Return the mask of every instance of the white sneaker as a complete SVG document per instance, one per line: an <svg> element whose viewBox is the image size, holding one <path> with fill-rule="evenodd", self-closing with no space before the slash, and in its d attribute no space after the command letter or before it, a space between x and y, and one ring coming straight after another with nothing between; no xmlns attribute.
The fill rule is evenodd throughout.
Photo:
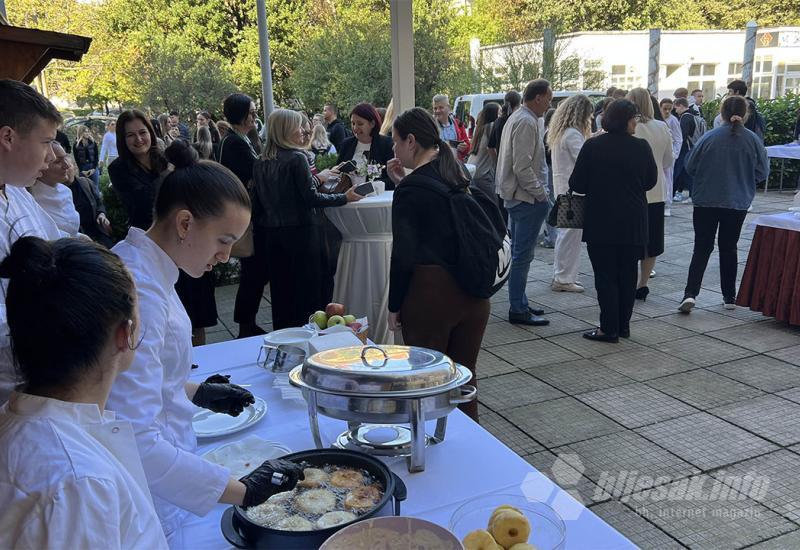
<svg viewBox="0 0 800 550"><path fill-rule="evenodd" d="M694 307L696 303L695 298L689 297L685 297L678 308L680 312L685 313L689 313Z"/></svg>
<svg viewBox="0 0 800 550"><path fill-rule="evenodd" d="M654 278L656 276L656 272L653 268L650 273L649 278Z"/></svg>
<svg viewBox="0 0 800 550"><path fill-rule="evenodd" d="M752 204L748 207L747 212L751 212L753 209L753 208Z"/></svg>
<svg viewBox="0 0 800 550"><path fill-rule="evenodd" d="M551 290L557 292L568 292L581 293L585 291L584 287L578 283L562 283L554 281L551 285Z"/></svg>
<svg viewBox="0 0 800 550"><path fill-rule="evenodd" d="M665 208L664 212L664 216L667 217L671 217L671 209L669 208Z"/></svg>

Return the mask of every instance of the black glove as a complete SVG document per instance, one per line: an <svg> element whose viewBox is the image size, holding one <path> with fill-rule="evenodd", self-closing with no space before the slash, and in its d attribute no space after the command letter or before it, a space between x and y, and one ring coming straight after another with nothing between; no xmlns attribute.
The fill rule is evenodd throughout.
<svg viewBox="0 0 800 550"><path fill-rule="evenodd" d="M243 507L255 506L264 502L270 497L277 493L288 491L293 489L299 480L304 479L303 467L286 460L276 459L266 461L252 472L239 479L246 486L246 492L243 501ZM277 476L273 479L273 474L283 474L283 477Z"/></svg>
<svg viewBox="0 0 800 550"><path fill-rule="evenodd" d="M249 405L256 402L252 393L239 386L229 383L230 376L215 374L199 385L192 401L197 406L208 409L214 412L237 416Z"/></svg>

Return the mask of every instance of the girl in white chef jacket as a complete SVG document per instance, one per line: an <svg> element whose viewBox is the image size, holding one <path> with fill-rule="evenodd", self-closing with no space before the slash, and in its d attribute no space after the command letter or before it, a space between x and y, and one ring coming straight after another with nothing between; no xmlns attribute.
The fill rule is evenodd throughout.
<svg viewBox="0 0 800 550"><path fill-rule="evenodd" d="M187 142L176 139L164 153L175 169L162 182L155 201L153 225L146 232L132 227L126 238L113 248L131 272L136 283L141 322L141 341L130 369L116 380L109 398L109 408L133 424L140 454L156 509L171 547L181 546L179 528L188 511L200 516L205 515L217 503L253 505L262 502L275 492L292 488L303 471L289 463L267 463L241 480L232 479L227 468L207 461L195 454L196 440L191 421L197 406L237 416L253 399L253 395L219 375L213 376L200 385L188 382L192 363L191 322L174 288L180 268L191 277L200 277L217 263L227 261L233 244L243 235L250 221L250 201L246 189L232 172L215 162L198 160L197 154ZM286 474L285 483L278 487L268 484L274 471Z"/></svg>
<svg viewBox="0 0 800 550"><path fill-rule="evenodd" d="M168 547L149 493L130 422L115 420L114 414L104 410L112 382L132 363L137 337L136 295L132 278L118 257L98 244L75 239L64 239L48 242L32 236L17 240L0 266L0 276L10 279L6 298L8 323L16 364L24 384L0 410L0 548L140 548L155 549Z"/></svg>

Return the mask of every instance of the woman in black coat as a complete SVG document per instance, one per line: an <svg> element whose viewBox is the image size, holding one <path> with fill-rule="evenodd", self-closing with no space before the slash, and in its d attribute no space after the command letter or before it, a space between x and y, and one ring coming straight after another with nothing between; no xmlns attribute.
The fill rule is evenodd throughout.
<svg viewBox="0 0 800 550"><path fill-rule="evenodd" d="M600 311L600 328L584 333L586 339L616 343L620 337L630 337L630 321L636 292L638 261L644 257L648 238L648 210L646 192L657 184L657 167L649 144L644 140L633 137L637 121L637 110L632 102L620 99L610 104L602 117L602 127L607 133L587 141L581 149L569 182L571 190L586 195L583 233L594 273Z"/></svg>
<svg viewBox="0 0 800 550"><path fill-rule="evenodd" d="M317 208L340 206L361 198L352 188L345 194L319 194L303 149L302 117L299 112L278 108L270 114L267 125L268 131L263 158L254 165L253 200L253 235L256 254L263 254L269 273L272 308L273 329L302 326L314 311L325 307L323 293L325 272L323 264L323 248Z"/></svg>
<svg viewBox="0 0 800 550"><path fill-rule="evenodd" d="M389 160L394 158L392 139L387 136L380 135L381 117L370 103L360 103L353 108L350 117L353 132L353 136L344 140L338 152L338 161L341 172L353 172L356 168L356 164L366 158L368 164L379 164L383 166L380 179L386 183L386 190L394 190L394 183L387 175L386 166Z"/></svg>
<svg viewBox="0 0 800 550"><path fill-rule="evenodd" d="M99 192L99 173L98 169L99 159L98 147L88 127L82 126L80 127L78 139L75 144L74 151L74 155L80 171L79 175L89 178L95 187Z"/></svg>

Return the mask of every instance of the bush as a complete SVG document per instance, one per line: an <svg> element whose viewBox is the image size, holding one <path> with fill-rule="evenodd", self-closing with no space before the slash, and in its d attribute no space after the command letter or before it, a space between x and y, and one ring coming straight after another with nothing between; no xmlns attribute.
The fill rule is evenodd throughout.
<svg viewBox="0 0 800 550"><path fill-rule="evenodd" d="M316 156L315 160L315 164L316 168L320 171L331 168L337 164L337 160L338 158L337 154L321 154Z"/></svg>

